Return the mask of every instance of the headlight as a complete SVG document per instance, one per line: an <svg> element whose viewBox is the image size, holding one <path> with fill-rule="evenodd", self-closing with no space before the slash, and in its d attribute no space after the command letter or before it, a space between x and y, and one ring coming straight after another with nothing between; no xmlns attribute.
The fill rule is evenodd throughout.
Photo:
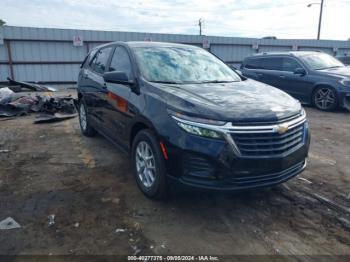
<svg viewBox="0 0 350 262"><path fill-rule="evenodd" d="M219 139L223 137L220 133L213 130L200 127L188 124L186 124L177 120L176 121L176 122L181 128L187 132L192 134L210 138Z"/></svg>
<svg viewBox="0 0 350 262"><path fill-rule="evenodd" d="M350 80L346 79L343 79L338 82L347 87L350 87Z"/></svg>
<svg viewBox="0 0 350 262"><path fill-rule="evenodd" d="M215 126L221 126L226 123L221 121L220 121L197 118L187 116L168 110L171 116L179 126L181 128L185 131L191 134L197 135L210 138L219 139L223 138L222 132L215 130Z"/></svg>

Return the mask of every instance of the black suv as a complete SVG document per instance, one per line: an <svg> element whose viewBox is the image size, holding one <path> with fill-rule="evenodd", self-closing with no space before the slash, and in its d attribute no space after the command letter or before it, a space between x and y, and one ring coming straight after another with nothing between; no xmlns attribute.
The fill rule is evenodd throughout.
<svg viewBox="0 0 350 262"><path fill-rule="evenodd" d="M327 54L319 52L309 51L296 51L292 52L264 53L245 58L240 69L244 76L276 87L288 93L302 102L302 103L314 105L320 110L329 111L334 110L338 107L344 107L350 110L350 68L345 66L342 62Z"/></svg>
<svg viewBox="0 0 350 262"><path fill-rule="evenodd" d="M305 113L299 102L285 93L277 89L240 76L213 55L198 47L176 44L148 42L135 42L121 43L117 42L104 45L92 50L82 65L78 82L79 113L81 130L84 135L91 136L97 131L131 155L136 180L139 187L145 195L155 198L162 198L167 193L167 186L170 181L176 181L186 185L209 189L226 190L249 189L274 185L286 181L305 169L309 145L309 131Z"/></svg>

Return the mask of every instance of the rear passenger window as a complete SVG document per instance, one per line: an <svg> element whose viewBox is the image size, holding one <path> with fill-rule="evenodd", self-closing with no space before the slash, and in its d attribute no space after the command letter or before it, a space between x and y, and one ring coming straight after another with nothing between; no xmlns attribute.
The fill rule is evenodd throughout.
<svg viewBox="0 0 350 262"><path fill-rule="evenodd" d="M284 59L283 57L283 71L293 72L298 68L302 68L302 66L294 59L285 57Z"/></svg>
<svg viewBox="0 0 350 262"><path fill-rule="evenodd" d="M273 70L282 71L282 58L276 57L270 57L268 58L261 58L260 61L261 59L260 63L261 69L269 70Z"/></svg>
<svg viewBox="0 0 350 262"><path fill-rule="evenodd" d="M90 64L91 69L96 72L100 74L102 74L105 72L109 57L112 50L112 47L107 47L109 48L105 48L98 50L96 55L95 56L92 60Z"/></svg>
<svg viewBox="0 0 350 262"><path fill-rule="evenodd" d="M121 46L117 47L116 48L113 55L109 69L109 71L121 71L127 74L130 80L132 77L132 68L130 59L126 49L123 47L119 47Z"/></svg>
<svg viewBox="0 0 350 262"><path fill-rule="evenodd" d="M248 69L260 69L259 63L259 59L247 59L245 62L244 67Z"/></svg>

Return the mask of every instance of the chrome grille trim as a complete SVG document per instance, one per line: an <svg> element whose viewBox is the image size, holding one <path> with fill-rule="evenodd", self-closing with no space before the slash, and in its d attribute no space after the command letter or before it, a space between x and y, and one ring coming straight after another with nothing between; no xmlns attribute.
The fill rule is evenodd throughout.
<svg viewBox="0 0 350 262"><path fill-rule="evenodd" d="M270 125L265 125L245 126L233 126L232 123L228 123L223 126L222 125L222 130L226 132L233 133L276 133L275 129L282 125L287 125L289 129L291 129L299 125L303 124L306 120L306 117L307 116L303 115L299 117L290 121L282 122L278 124Z"/></svg>
<svg viewBox="0 0 350 262"><path fill-rule="evenodd" d="M273 125L265 125L243 126L235 126L230 122L223 125L216 125L200 123L182 119L178 117L172 115L172 118L180 122L191 125L212 130L219 132L223 135L226 140L231 147L235 154L239 156L251 156L246 154L242 153L238 145L235 141L233 137L234 134L253 134L251 135L258 134L278 134L277 129L280 126L288 126L288 130L301 126L306 122L306 114L304 113L298 117L288 121L283 122L279 122ZM250 155L256 157L263 156L267 155L262 154L260 155ZM304 128L301 128L302 134L305 132ZM300 141L296 146L300 145Z"/></svg>

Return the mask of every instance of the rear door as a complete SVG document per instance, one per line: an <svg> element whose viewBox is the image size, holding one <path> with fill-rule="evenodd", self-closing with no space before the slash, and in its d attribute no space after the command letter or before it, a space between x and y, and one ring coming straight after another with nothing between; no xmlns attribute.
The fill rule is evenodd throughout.
<svg viewBox="0 0 350 262"><path fill-rule="evenodd" d="M91 100L93 95L94 89L91 85L91 83L89 79L88 78L90 67L90 63L92 59L95 55L98 50L94 49L96 50L92 50L86 58L81 66L81 69L79 73L78 80L78 84L79 92L81 92L83 96L86 103L88 112L92 114L92 107Z"/></svg>
<svg viewBox="0 0 350 262"><path fill-rule="evenodd" d="M106 83L107 87L107 101L106 112L108 124L109 137L110 136L117 142L123 146L127 147L128 145L127 137L126 132L127 128L126 128L133 115L132 112L130 102L130 98L133 93L129 85L118 84L114 83ZM108 71L120 71L126 73L128 76L129 80L134 80L134 75L131 60L127 49L123 46L118 45L115 49L109 66Z"/></svg>
<svg viewBox="0 0 350 262"><path fill-rule="evenodd" d="M280 69L281 71L282 65L282 58L278 57L266 57L262 56L260 57L255 57L249 58L244 62L243 69L243 74L247 77L276 87L281 88L278 81L278 73Z"/></svg>
<svg viewBox="0 0 350 262"><path fill-rule="evenodd" d="M284 86L281 84L280 79L280 73L282 70L282 57L276 56L272 56L268 57L265 57L261 58L260 65L261 69L260 72L262 75L263 82L270 85L278 88L284 90Z"/></svg>
<svg viewBox="0 0 350 262"><path fill-rule="evenodd" d="M83 73L84 80L86 84L89 88L89 93L84 97L88 107L88 111L89 115L95 124L97 124L100 129L106 129L106 121L104 111L104 107L106 106L107 96L107 88L105 82L103 78L103 74L106 70L108 65L113 48L112 46L108 46L98 50L90 62L88 67Z"/></svg>
<svg viewBox="0 0 350 262"><path fill-rule="evenodd" d="M260 59L256 57L251 57L246 59L245 59L242 64L241 69L242 74L247 77L255 80L263 82L260 63Z"/></svg>

